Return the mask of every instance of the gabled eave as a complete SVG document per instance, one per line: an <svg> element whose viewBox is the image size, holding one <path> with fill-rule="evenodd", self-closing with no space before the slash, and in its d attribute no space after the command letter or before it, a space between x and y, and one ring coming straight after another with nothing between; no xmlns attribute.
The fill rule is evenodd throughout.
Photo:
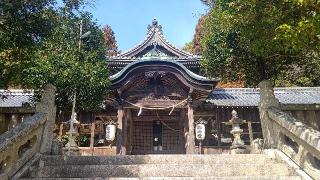
<svg viewBox="0 0 320 180"><path fill-rule="evenodd" d="M148 26L148 30L147 35L143 41L142 41L137 45L133 48L125 52L118 55L112 57L108 57L109 60L118 59L133 59L140 58L136 56L144 51L147 48L151 46L155 46L156 45L161 46L174 55L175 56L171 58L180 59L200 59L201 57L187 52L176 47L171 43L167 41L163 34L161 25L158 25L158 23L156 19L154 19L151 25Z"/></svg>

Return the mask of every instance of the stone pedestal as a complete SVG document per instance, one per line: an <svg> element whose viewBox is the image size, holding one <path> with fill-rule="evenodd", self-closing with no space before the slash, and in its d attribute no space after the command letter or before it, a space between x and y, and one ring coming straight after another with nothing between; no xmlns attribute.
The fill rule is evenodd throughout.
<svg viewBox="0 0 320 180"><path fill-rule="evenodd" d="M231 152L231 154L242 154L246 152L246 147L242 139L241 140L241 135L243 131L240 127L240 124L245 122L245 121L240 119L237 114L237 112L233 110L232 113L232 119L228 121L230 122L227 124L232 125L232 130L229 132L234 135L234 140L233 140L231 148L230 146Z"/></svg>
<svg viewBox="0 0 320 180"><path fill-rule="evenodd" d="M66 155L70 155L72 156L76 155L80 155L79 148L75 141L76 136L80 135L75 131L73 130L74 131L70 131L66 133L69 137L69 141L65 146L63 149L64 154Z"/></svg>
<svg viewBox="0 0 320 180"><path fill-rule="evenodd" d="M234 138L232 145L230 148L231 150L231 154L241 154L245 153L246 147L244 144L244 143L241 138L241 135L243 131L238 125L237 127L233 127L233 128L230 133L233 134Z"/></svg>
<svg viewBox="0 0 320 180"><path fill-rule="evenodd" d="M67 134L69 138L67 139L69 140L64 149L62 150L64 151L66 155L80 155L79 148L75 141L76 138L79 134L74 127L74 124L80 124L80 122L76 120L76 113L74 113L71 118L70 121L70 128L68 132L65 134Z"/></svg>

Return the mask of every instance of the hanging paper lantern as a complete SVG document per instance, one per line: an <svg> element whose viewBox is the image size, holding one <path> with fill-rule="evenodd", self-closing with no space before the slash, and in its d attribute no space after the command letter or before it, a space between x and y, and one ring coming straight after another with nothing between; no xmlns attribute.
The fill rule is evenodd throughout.
<svg viewBox="0 0 320 180"><path fill-rule="evenodd" d="M196 132L196 138L197 140L201 140L201 141L205 139L205 125L203 124L197 124L195 128Z"/></svg>
<svg viewBox="0 0 320 180"><path fill-rule="evenodd" d="M116 131L116 126L112 124L110 124L106 126L106 140L109 141L113 141L115 139Z"/></svg>

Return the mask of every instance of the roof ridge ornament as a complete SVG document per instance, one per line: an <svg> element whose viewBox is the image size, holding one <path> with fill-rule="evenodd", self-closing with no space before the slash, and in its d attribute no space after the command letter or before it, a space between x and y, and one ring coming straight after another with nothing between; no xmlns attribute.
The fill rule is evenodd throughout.
<svg viewBox="0 0 320 180"><path fill-rule="evenodd" d="M152 23L152 25L157 25L158 23L158 22L156 18L157 17L154 17Z"/></svg>
<svg viewBox="0 0 320 180"><path fill-rule="evenodd" d="M151 30L152 32L152 30L160 32L162 35L162 26L160 25L159 24L155 16L152 21L151 25L148 25L148 29L147 27L148 31L147 35Z"/></svg>

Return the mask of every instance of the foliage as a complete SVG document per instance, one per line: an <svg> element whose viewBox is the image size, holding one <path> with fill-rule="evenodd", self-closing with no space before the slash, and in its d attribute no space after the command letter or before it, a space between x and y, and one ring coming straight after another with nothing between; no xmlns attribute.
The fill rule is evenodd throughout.
<svg viewBox="0 0 320 180"><path fill-rule="evenodd" d="M79 147L89 147L90 145L90 135L83 134L85 135L81 135L77 136L76 140L76 144L77 143Z"/></svg>
<svg viewBox="0 0 320 180"><path fill-rule="evenodd" d="M103 30L104 43L106 47L106 56L114 56L118 54L119 53L118 49L117 44L114 33L112 29L109 25L105 25L107 26L103 27L102 32Z"/></svg>
<svg viewBox="0 0 320 180"><path fill-rule="evenodd" d="M212 8L205 23L207 32L202 41L204 59L201 63L209 76L219 76L226 81L231 81L244 80L247 86L256 86L261 80L272 79L279 85L306 85L311 86L320 85L319 76L320 64L319 55L320 45L318 36L320 33L320 3L316 1L298 1L294 0L284 1L273 0L267 1L262 1L250 0L246 1L232 0L218 0Z"/></svg>
<svg viewBox="0 0 320 180"><path fill-rule="evenodd" d="M184 50L193 54L200 55L201 55L203 50L202 51L201 40L207 33L206 34L205 21L206 23L205 19L207 16L208 15L203 15L198 21L198 22L195 29L195 34L194 34L192 42L186 43L182 50Z"/></svg>
<svg viewBox="0 0 320 180"><path fill-rule="evenodd" d="M105 97L106 91L109 84L107 65L105 59L105 46L103 38L103 33L99 26L93 20L91 14L82 10L86 2L85 0L62 0L62 6L58 7L55 0L13 1L5 0L0 2L0 88L7 88L11 86L33 89L37 89L42 88L44 84L49 83L57 86L57 97L56 102L59 111L66 112L71 110L72 95L76 92L77 96L77 110L93 111L99 109ZM83 23L83 32L91 31L91 36L80 40L79 24L82 19Z"/></svg>
<svg viewBox="0 0 320 180"><path fill-rule="evenodd" d="M105 96L109 82L108 77L108 71L104 56L105 50L102 31L99 28L92 20L92 16L86 12L75 12L66 5L50 15L53 20L54 26L52 30L52 35L43 39L41 44L34 56L35 61L33 66L24 70L23 73L25 74L24 83L25 87L40 88L45 84L50 83L57 86L57 97L56 102L59 110L66 111L70 111L74 92L77 96L77 110L93 111L99 109ZM91 35L84 39L80 39L79 24L82 21L83 32L91 31Z"/></svg>
<svg viewBox="0 0 320 180"><path fill-rule="evenodd" d="M50 35L50 31L52 26L50 18L46 15L48 11L52 10L53 2L52 0L15 1L9 0L2 0L0 3L0 88L6 88L10 85L20 84L22 74L16 72L20 72L25 68L33 64L32 55L39 44L42 38Z"/></svg>
<svg viewBox="0 0 320 180"><path fill-rule="evenodd" d="M69 136L68 135L64 135L61 137L61 141L63 145L64 148L69 141Z"/></svg>
<svg viewBox="0 0 320 180"><path fill-rule="evenodd" d="M215 0L200 0L201 2L208 6L213 6L215 2Z"/></svg>
<svg viewBox="0 0 320 180"><path fill-rule="evenodd" d="M84 135L81 135L77 136L75 140L76 144L80 147L89 147L90 145L90 135L82 134ZM66 147L66 145L69 141L69 136L65 134L65 136L64 134L61 138L61 141L63 145L63 147Z"/></svg>
<svg viewBox="0 0 320 180"><path fill-rule="evenodd" d="M205 36L207 34L205 26L206 19L208 15L203 15L198 21L197 26L196 24L195 32L192 43L192 50L193 54L199 55L201 54L203 50L201 44L201 38Z"/></svg>
<svg viewBox="0 0 320 180"><path fill-rule="evenodd" d="M193 53L193 46L192 42L189 42L185 44L182 48L182 50L187 51L185 52Z"/></svg>

